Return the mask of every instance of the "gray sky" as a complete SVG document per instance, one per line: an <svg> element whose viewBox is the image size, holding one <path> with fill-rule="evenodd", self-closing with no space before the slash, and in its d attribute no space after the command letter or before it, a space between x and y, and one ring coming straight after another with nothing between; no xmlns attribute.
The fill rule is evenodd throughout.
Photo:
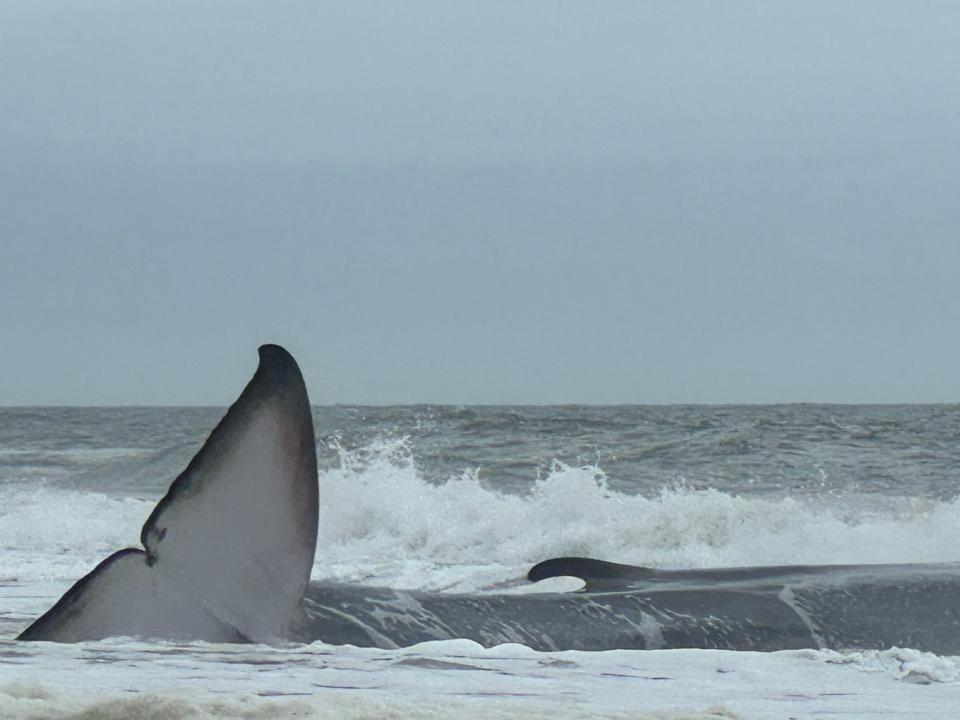
<svg viewBox="0 0 960 720"><path fill-rule="evenodd" d="M279 341L299 358L314 403L960 401L960 2L517 2L63 2L6 0L0 14L0 404L227 404L254 371L258 343Z"/></svg>

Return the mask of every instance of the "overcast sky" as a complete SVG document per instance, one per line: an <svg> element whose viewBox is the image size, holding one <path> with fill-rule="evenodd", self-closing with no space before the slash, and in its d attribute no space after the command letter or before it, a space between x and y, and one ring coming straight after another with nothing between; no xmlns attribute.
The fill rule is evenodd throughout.
<svg viewBox="0 0 960 720"><path fill-rule="evenodd" d="M0 12L0 404L227 404L254 371L258 344L278 341L297 356L315 403L816 402L960 401L960 2L556 2L145 2L5 0Z"/></svg>

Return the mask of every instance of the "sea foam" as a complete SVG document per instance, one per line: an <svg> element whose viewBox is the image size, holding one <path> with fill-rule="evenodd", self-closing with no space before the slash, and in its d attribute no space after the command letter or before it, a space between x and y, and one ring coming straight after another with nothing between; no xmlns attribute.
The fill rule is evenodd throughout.
<svg viewBox="0 0 960 720"><path fill-rule="evenodd" d="M557 463L525 494L507 494L490 489L474 468L439 483L426 482L404 441L377 441L356 452L342 451L338 466L320 471L321 500L320 529L313 577L439 590L478 591L521 579L530 565L552 556L577 555L666 568L793 564L947 562L960 560L960 504L956 501L833 495L803 499L738 496L711 489L672 485L651 496L631 495L609 489L603 469L593 465L574 467ZM123 497L56 485L14 482L0 485L0 580L14 578L22 582L74 580L113 550L138 545L140 528L158 498Z"/></svg>
<svg viewBox="0 0 960 720"><path fill-rule="evenodd" d="M315 576L432 589L475 590L504 579L523 575L531 564L553 556L584 555L620 562L670 568L755 565L914 562L946 562L960 560L960 506L957 502L864 496L830 496L797 500L737 496L710 489L693 489L679 484L664 488L652 497L625 494L609 489L603 469L594 465L573 467L558 463L524 496L489 490L472 469L437 485L425 482L403 441L384 441L365 447L361 453L341 453L340 467L321 473L321 520Z"/></svg>

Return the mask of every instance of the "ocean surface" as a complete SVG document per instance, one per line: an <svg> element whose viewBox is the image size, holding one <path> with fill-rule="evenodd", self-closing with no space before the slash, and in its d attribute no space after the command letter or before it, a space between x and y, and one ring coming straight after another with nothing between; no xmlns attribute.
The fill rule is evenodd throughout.
<svg viewBox="0 0 960 720"><path fill-rule="evenodd" d="M525 591L521 580L530 565L552 556L575 555L667 568L751 565L960 561L960 406L789 406L323 407L314 409L322 509L313 577L450 592ZM960 709L960 659L900 648L879 652L792 651L767 654L696 650L537 653L517 644L485 649L469 641L427 643L398 651L312 645L283 647L150 643L121 639L74 645L14 642L15 635L114 549L138 545L140 525L219 419L223 408L0 408L0 718L451 717L649 718L956 717Z"/></svg>

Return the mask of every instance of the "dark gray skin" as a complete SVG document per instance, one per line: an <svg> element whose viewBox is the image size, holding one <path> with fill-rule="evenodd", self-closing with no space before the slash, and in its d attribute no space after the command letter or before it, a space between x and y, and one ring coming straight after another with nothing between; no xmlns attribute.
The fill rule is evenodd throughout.
<svg viewBox="0 0 960 720"><path fill-rule="evenodd" d="M568 567L562 574L579 575L588 581L582 592L513 595L445 594L327 583L311 583L304 600L305 624L298 632L299 639L364 646L397 647L435 639L467 638L486 646L515 641L538 650L581 650L691 648L767 651L804 648L879 649L901 646L945 654L960 654L960 611L955 600L960 592L960 565L896 565L742 568L695 571L658 571L574 558L576 567ZM612 567L634 571L620 576L591 577L590 568L608 572ZM538 565L530 575L548 577ZM569 563L568 558L540 564Z"/></svg>
<svg viewBox="0 0 960 720"><path fill-rule="evenodd" d="M318 499L314 433L305 385L294 359L279 346L262 346L257 373L149 517L142 531L143 549L124 549L105 559L19 636L20 640L74 642L116 636L220 642L313 642L394 648L431 640L466 638L482 644L521 643L537 650L586 650L676 648L712 648L765 651L802 648L879 649L898 646L960 655L960 565L811 566L677 571L661 571L580 558L558 558L535 565L527 577L534 582L554 576L575 576L586 582L583 591L565 593L497 594L445 594L331 583L309 583L317 537Z"/></svg>

